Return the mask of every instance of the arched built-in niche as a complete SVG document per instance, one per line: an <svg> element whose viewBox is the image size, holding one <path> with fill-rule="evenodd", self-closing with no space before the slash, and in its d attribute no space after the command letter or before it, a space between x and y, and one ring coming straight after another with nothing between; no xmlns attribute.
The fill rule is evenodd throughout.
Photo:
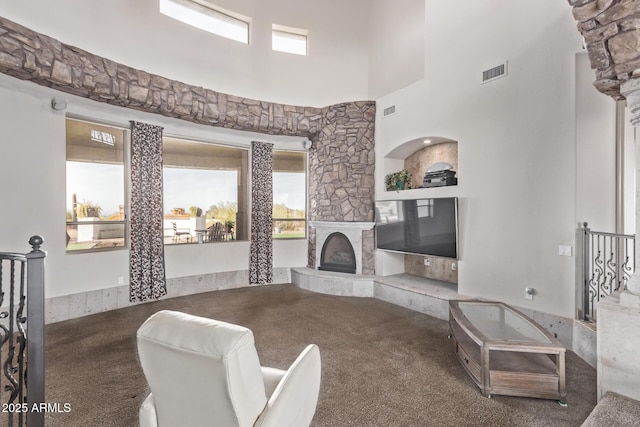
<svg viewBox="0 0 640 427"><path fill-rule="evenodd" d="M458 197L457 186L450 186L422 188L424 174L429 166L437 162L445 162L451 164L454 170L458 173L458 142L449 138L433 136L427 136L413 139L399 145L390 151L384 156L383 169L384 176L398 171L403 168L407 169L412 175L412 189L391 191L380 194L380 199L388 200L401 199L411 199L447 197ZM457 260L443 257L396 253L378 250L379 262L376 266L376 273L383 275L405 273L451 283L458 283ZM425 259L429 259L429 264L425 264ZM425 144L426 139L431 142Z"/></svg>
<svg viewBox="0 0 640 427"><path fill-rule="evenodd" d="M430 166L437 162L445 162L452 165L454 171L458 172L458 142L448 138L432 136L413 139L398 146L389 152L385 157L387 159L402 160L404 169L407 169L412 175L412 188L418 188L422 187L423 179L425 173ZM385 175L395 172L398 170L385 170Z"/></svg>

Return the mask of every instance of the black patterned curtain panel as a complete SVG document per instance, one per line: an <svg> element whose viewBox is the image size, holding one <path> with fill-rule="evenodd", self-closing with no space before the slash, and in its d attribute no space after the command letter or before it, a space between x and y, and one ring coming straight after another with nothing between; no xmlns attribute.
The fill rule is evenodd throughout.
<svg viewBox="0 0 640 427"><path fill-rule="evenodd" d="M164 252L163 199L162 136L163 128L149 124L131 121L131 190L130 247L130 302L156 299L167 294L166 286Z"/></svg>
<svg viewBox="0 0 640 427"><path fill-rule="evenodd" d="M250 260L249 277L250 284L264 284L271 283L273 278L272 245L272 220L273 198L272 166L273 162L272 152L273 144L260 142L252 142L251 163L251 177L252 199Z"/></svg>

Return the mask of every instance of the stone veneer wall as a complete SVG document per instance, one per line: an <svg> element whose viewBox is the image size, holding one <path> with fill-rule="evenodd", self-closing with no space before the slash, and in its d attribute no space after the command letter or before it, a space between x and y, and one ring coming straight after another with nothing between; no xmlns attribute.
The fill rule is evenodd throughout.
<svg viewBox="0 0 640 427"><path fill-rule="evenodd" d="M431 256L404 254L404 261L405 273L411 274L413 275L458 284L458 277L457 270L452 270L452 265L457 263L456 259ZM425 258L430 258L430 265L426 266L424 263Z"/></svg>
<svg viewBox="0 0 640 427"><path fill-rule="evenodd" d="M308 243L309 241L308 248L308 254L307 267L311 268L315 268L316 252L316 230L312 227L308 227L307 235Z"/></svg>
<svg viewBox="0 0 640 427"><path fill-rule="evenodd" d="M62 43L57 40L0 17L0 72L25 80L97 101L203 124L245 131L294 136L314 137L326 126L321 108L285 105L238 97L183 83L130 67L90 53L79 48Z"/></svg>
<svg viewBox="0 0 640 427"><path fill-rule="evenodd" d="M314 143L314 147L309 154L309 219L313 221L368 222L374 221L374 170L375 166L374 139L375 103L371 101L340 104L324 108L322 113L327 125L323 129ZM373 231L363 232L363 257L362 274L374 274L375 267L374 254L375 249ZM309 266L313 267L315 263L316 243L314 230L309 235Z"/></svg>
<svg viewBox="0 0 640 427"><path fill-rule="evenodd" d="M574 17L578 23L578 29L583 36L586 43L592 69L596 69L596 80L593 84L599 91L616 99L623 99L620 90L620 85L626 81L640 77L636 70L640 69L640 12L637 0L567 0L573 8Z"/></svg>
<svg viewBox="0 0 640 427"><path fill-rule="evenodd" d="M375 234L373 229L363 231L362 256L362 263L363 261L362 272L364 274L375 274Z"/></svg>
<svg viewBox="0 0 640 427"><path fill-rule="evenodd" d="M323 108L284 105L234 96L172 80L118 63L66 44L0 17L0 72L58 90L98 101L197 123L238 130L281 135L307 137L314 143L309 155L310 206L308 219L330 221L372 221L374 192L374 140L375 102L369 101L343 103ZM367 257L362 273L372 274L374 269L373 232L364 234L363 248ZM309 257L315 257L315 232L309 231Z"/></svg>

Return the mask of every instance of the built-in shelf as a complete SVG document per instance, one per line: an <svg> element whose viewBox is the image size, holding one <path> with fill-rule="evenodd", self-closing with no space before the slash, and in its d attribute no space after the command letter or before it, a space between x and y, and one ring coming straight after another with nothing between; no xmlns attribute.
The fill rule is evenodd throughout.
<svg viewBox="0 0 640 427"><path fill-rule="evenodd" d="M458 177L458 145L457 141L441 137L420 137L404 143L394 148L385 156L384 169L385 177L404 168L410 172L413 177L412 182L413 189L394 191L385 191L384 198L389 200L389 193L398 195L400 193L404 194L400 199L419 197L440 197L433 194L443 188L450 188L442 193L442 197L457 196L457 190L450 190L453 186L421 188L424 175L428 168L436 162L445 162L452 165Z"/></svg>
<svg viewBox="0 0 640 427"><path fill-rule="evenodd" d="M419 188L403 190L389 191L385 191L380 200L399 200L423 198L452 197L458 197L458 185L448 186L424 188Z"/></svg>

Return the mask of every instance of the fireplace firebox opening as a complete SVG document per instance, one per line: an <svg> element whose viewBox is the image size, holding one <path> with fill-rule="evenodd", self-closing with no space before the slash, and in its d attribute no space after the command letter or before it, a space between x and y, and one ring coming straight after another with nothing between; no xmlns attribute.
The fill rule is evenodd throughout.
<svg viewBox="0 0 640 427"><path fill-rule="evenodd" d="M323 246L321 254L319 270L340 272L356 274L356 259L354 250L348 238L343 234L339 232L334 232L327 237Z"/></svg>

